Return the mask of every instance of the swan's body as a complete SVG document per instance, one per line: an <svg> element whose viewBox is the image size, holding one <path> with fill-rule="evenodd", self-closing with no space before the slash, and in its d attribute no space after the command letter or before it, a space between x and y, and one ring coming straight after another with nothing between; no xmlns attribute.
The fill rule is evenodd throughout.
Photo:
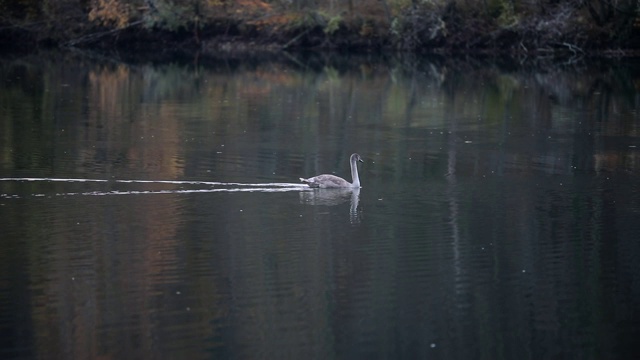
<svg viewBox="0 0 640 360"><path fill-rule="evenodd" d="M355 153L350 156L350 162L352 179L352 183L350 183L344 179L334 175L328 174L324 174L309 178L308 179L300 178L302 182L307 184L313 188L360 188L360 184L357 166L357 162L363 162L359 154Z"/></svg>

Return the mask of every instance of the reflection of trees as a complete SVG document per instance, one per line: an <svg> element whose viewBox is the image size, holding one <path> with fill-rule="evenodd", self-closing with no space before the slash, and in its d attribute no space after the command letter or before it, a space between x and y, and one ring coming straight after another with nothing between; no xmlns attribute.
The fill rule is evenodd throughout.
<svg viewBox="0 0 640 360"><path fill-rule="evenodd" d="M24 232L25 244L29 278L25 282L31 284L31 323L23 326L39 344L33 348L44 352L38 356L96 358L107 347L132 349L153 348L150 337L137 331L156 332L157 323L146 316L125 319L132 314L145 314L158 289L144 281L157 274L176 271L164 265L176 263L173 252L176 231L174 198L136 199L128 207L109 203L108 199L71 198L62 212L51 210L50 204L35 204L24 209L15 226ZM137 177L172 178L181 177L182 169L177 162L179 126L174 117L175 108L170 105L163 107L156 102L146 107L144 91L154 87L154 94L167 97L157 80L155 87L143 82L158 77L151 68L145 71L122 65L96 65L54 57L51 62L35 61L4 64L2 70L17 84L1 90L0 101L14 105L0 118L8 143L3 142L4 170L27 169L30 175L108 177L133 168ZM104 336L102 332L118 321L131 321L135 330ZM50 184L30 184L27 193L54 192L60 187ZM18 80L25 77L34 79L27 83ZM84 259L90 263L78 263L75 258ZM178 88L170 97L180 93Z"/></svg>
<svg viewBox="0 0 640 360"><path fill-rule="evenodd" d="M559 156L540 152L549 136L553 142L578 133L593 138L600 133L609 136L636 136L633 68L603 66L601 71L586 66L569 69L545 65L544 71L523 67L518 69L482 62L432 62L421 60L377 63L375 59L353 57L348 61L328 57L297 60L297 65L308 64L313 71L302 71L277 63L263 62L244 67L238 63L211 62L213 72L204 67L195 71L181 65L127 67L123 65L88 66L81 63L41 77L37 65L26 66L8 63L3 66L5 77L17 76L35 79L30 83L61 88L59 92L43 91L36 97L20 91L5 91L3 98L8 110L4 115L4 165L16 161L49 165L56 157L53 139L89 145L89 152L78 159L80 165L102 160L104 169L115 166L145 166L173 168L175 159L166 145L177 146L182 139L165 137L181 133L179 127L191 122L195 125L183 130L209 136L201 139L215 146L233 146L233 139L253 137L252 142L268 144L269 149L250 149L256 152L272 153L293 134L294 145L304 153L324 153L337 146L363 149L376 153L392 155L400 166L408 154L418 155L440 140L431 132L449 131L443 105L454 107L459 126L455 136L458 141L473 141L518 148L517 154L531 158L531 166L557 166L546 162ZM634 153L602 148L609 145L600 141L592 144L600 148L589 149L604 164L603 156L625 166L633 162ZM154 161L144 164L139 156L111 145L119 139L129 139L129 151L135 151L150 141L158 143ZM16 127L10 120L35 109L39 112L31 116L36 132L24 132L24 126ZM21 158L11 158L8 148L13 141L20 148ZM569 106L581 106L586 114L567 113ZM87 94L80 86L85 80L92 86ZM406 138L387 130L404 129ZM276 169L283 165L265 163L265 168ZM373 140L360 141L358 134ZM79 118L85 118L85 123L72 122ZM61 65L69 60L60 59L57 64ZM92 153L96 140L100 146ZM338 158L332 154L331 166Z"/></svg>
<svg viewBox="0 0 640 360"><path fill-rule="evenodd" d="M446 109L458 109L445 115L449 122L446 139L437 142L447 150L435 153L443 159L439 164L450 188L446 194L451 218L451 274L453 306L472 307L461 314L477 317L470 321L465 318L465 327L455 327L460 317L434 319L445 322L468 344L479 338L482 344L493 344L483 349L500 349L503 354L518 354L517 343L531 341L537 343L535 357L550 355L542 349L553 349L558 356L567 350L554 343L558 337L566 339L576 336L575 329L583 329L572 316L585 313L584 323L598 344L615 344L607 335L616 331L599 325L613 326L601 309L615 309L614 298L607 294L602 277L610 272L601 265L617 262L621 255L613 253L620 239L616 232L619 197L630 191L630 179L618 179L619 183L595 184L584 183L594 172L603 170L619 174L636 167L633 161L619 162L619 156L636 157L627 137L636 137L634 104L625 94L625 81L617 82L607 73L599 73L581 84L575 74L557 71L552 74L538 74L532 78L517 74L492 76L479 79L483 86L471 83L456 83L454 76L446 86L451 86ZM467 273L480 258L472 252L481 248L495 254L491 259L493 273ZM524 274L516 287L492 286L492 282L510 272ZM497 189L483 188L484 177L505 176L504 187ZM522 328L509 340L494 338L494 334L505 334L531 320L535 326ZM457 181L462 176L478 179L470 194L464 194L469 185L461 187ZM463 114L474 112L486 121L477 126ZM624 143L612 152L606 139L609 135ZM581 349L583 354L597 354L604 350L595 346ZM583 294L585 300L578 304L565 304L577 294ZM564 176L559 180L542 180L539 173ZM581 114L569 110L581 107L591 109ZM449 349L456 349L455 339L444 345ZM469 287L473 283L485 283L487 287ZM502 293L506 288L516 290L517 294ZM461 210L459 202L469 204L470 208ZM512 213L506 213L501 209L522 209ZM575 258L565 259L566 254L575 254ZM608 174L595 179L602 182ZM609 166L598 164L610 161Z"/></svg>

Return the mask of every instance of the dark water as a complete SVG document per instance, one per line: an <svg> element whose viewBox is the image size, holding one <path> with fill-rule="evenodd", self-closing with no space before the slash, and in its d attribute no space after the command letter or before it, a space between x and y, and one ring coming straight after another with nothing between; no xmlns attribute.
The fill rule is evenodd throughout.
<svg viewBox="0 0 640 360"><path fill-rule="evenodd" d="M47 54L0 60L0 356L4 358L225 359L404 359L630 359L639 357L640 318L640 63L631 61L591 64L511 64L433 59L312 58L291 56L280 60L225 60L123 63L80 55ZM327 172L349 177L348 157L357 150L365 160L361 167L361 191L312 191L296 184L299 178Z"/></svg>

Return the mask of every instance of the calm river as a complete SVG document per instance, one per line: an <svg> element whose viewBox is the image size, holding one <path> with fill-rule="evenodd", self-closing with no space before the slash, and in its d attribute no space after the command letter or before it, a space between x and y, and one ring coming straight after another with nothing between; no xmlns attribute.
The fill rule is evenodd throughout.
<svg viewBox="0 0 640 360"><path fill-rule="evenodd" d="M283 55L279 58L179 59L164 62L139 60L123 61L83 54L46 53L0 59L0 353L2 359L633 359L640 351L640 62L514 63L471 60ZM297 179L329 172L350 179L349 156L359 152L361 190L310 190Z"/></svg>

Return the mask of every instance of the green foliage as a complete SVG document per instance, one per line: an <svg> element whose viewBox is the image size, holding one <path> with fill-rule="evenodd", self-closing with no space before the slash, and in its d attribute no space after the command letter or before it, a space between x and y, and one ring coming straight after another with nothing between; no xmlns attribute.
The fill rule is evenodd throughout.
<svg viewBox="0 0 640 360"><path fill-rule="evenodd" d="M180 5L168 0L158 0L153 2L155 6L147 12L144 17L145 23L144 21L145 26L152 28L155 27L174 31L187 26L190 21L194 19L191 15L190 6L183 3Z"/></svg>
<svg viewBox="0 0 640 360"><path fill-rule="evenodd" d="M404 49L415 49L426 45L430 43L435 43L447 36L447 27L442 18L443 9L430 2L424 2L419 6L406 8L402 13L392 19L390 26L390 33L398 47Z"/></svg>
<svg viewBox="0 0 640 360"><path fill-rule="evenodd" d="M338 16L330 17L324 29L324 33L330 35L334 34L337 30L339 30L341 24L343 20L341 16L337 15Z"/></svg>
<svg viewBox="0 0 640 360"><path fill-rule="evenodd" d="M512 2L507 0L500 0L500 5L497 18L497 24L502 27L510 27L516 25L519 21L519 17L516 13Z"/></svg>

